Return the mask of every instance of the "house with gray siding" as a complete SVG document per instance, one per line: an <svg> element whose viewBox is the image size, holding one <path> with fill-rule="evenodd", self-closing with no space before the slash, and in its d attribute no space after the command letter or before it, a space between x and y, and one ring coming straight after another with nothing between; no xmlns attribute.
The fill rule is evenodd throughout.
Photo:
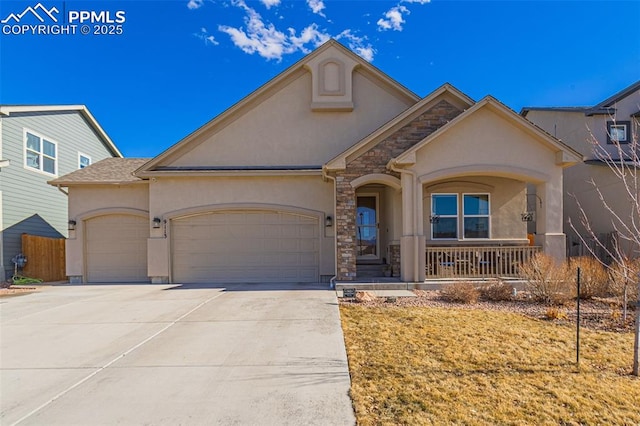
<svg viewBox="0 0 640 426"><path fill-rule="evenodd" d="M58 238L67 237L68 219L66 191L46 184L51 180L87 166L105 158L123 156L86 107L81 105L0 105L0 222L2 226L0 236L0 279L9 278L14 268L11 259L22 251L21 238L22 233L41 236Z"/></svg>

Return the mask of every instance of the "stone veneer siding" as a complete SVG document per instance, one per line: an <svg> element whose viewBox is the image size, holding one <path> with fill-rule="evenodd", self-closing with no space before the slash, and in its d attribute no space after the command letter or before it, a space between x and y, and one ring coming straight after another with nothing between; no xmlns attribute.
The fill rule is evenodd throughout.
<svg viewBox="0 0 640 426"><path fill-rule="evenodd" d="M399 173L388 170L386 166L389 160L398 156L463 112L444 99L393 134L380 142L369 150L347 164L346 169L335 173L336 183L336 225L337 263L337 274L338 280L348 281L356 279L356 189L350 185L353 180L362 176L372 174L386 174L399 178Z"/></svg>
<svg viewBox="0 0 640 426"><path fill-rule="evenodd" d="M389 244L390 252L390 262L392 269L392 277L400 277L400 259L401 253L399 244Z"/></svg>

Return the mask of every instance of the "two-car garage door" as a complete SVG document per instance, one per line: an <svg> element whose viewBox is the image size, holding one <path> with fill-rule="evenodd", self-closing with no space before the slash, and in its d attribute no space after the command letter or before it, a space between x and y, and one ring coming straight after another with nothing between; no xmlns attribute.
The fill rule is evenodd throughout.
<svg viewBox="0 0 640 426"><path fill-rule="evenodd" d="M172 246L172 270L173 282L189 283L224 282L317 282L319 275L319 219L315 217L276 211L223 211L191 216L172 220L171 234Z"/></svg>

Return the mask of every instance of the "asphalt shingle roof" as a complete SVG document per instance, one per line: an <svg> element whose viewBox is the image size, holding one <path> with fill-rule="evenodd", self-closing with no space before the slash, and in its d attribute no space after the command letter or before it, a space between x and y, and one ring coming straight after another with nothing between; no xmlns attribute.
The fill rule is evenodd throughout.
<svg viewBox="0 0 640 426"><path fill-rule="evenodd" d="M133 175L133 172L151 159L147 158L106 158L82 169L77 170L73 172L53 180L49 181L50 184L64 186L71 184L98 183L131 183L143 180Z"/></svg>

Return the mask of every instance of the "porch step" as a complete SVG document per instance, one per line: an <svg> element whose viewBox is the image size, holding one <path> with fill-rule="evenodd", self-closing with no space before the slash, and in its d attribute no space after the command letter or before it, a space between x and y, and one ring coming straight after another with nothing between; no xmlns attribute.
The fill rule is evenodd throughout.
<svg viewBox="0 0 640 426"><path fill-rule="evenodd" d="M383 266L385 265L379 264L358 264L356 270L358 279L367 278L384 277Z"/></svg>
<svg viewBox="0 0 640 426"><path fill-rule="evenodd" d="M356 291L373 291L380 290L378 291L387 290L409 290L413 289L413 283L399 282L398 281L392 282L363 282L359 281L355 283L349 282L336 282L335 289L337 291L341 291L345 289L356 289Z"/></svg>

